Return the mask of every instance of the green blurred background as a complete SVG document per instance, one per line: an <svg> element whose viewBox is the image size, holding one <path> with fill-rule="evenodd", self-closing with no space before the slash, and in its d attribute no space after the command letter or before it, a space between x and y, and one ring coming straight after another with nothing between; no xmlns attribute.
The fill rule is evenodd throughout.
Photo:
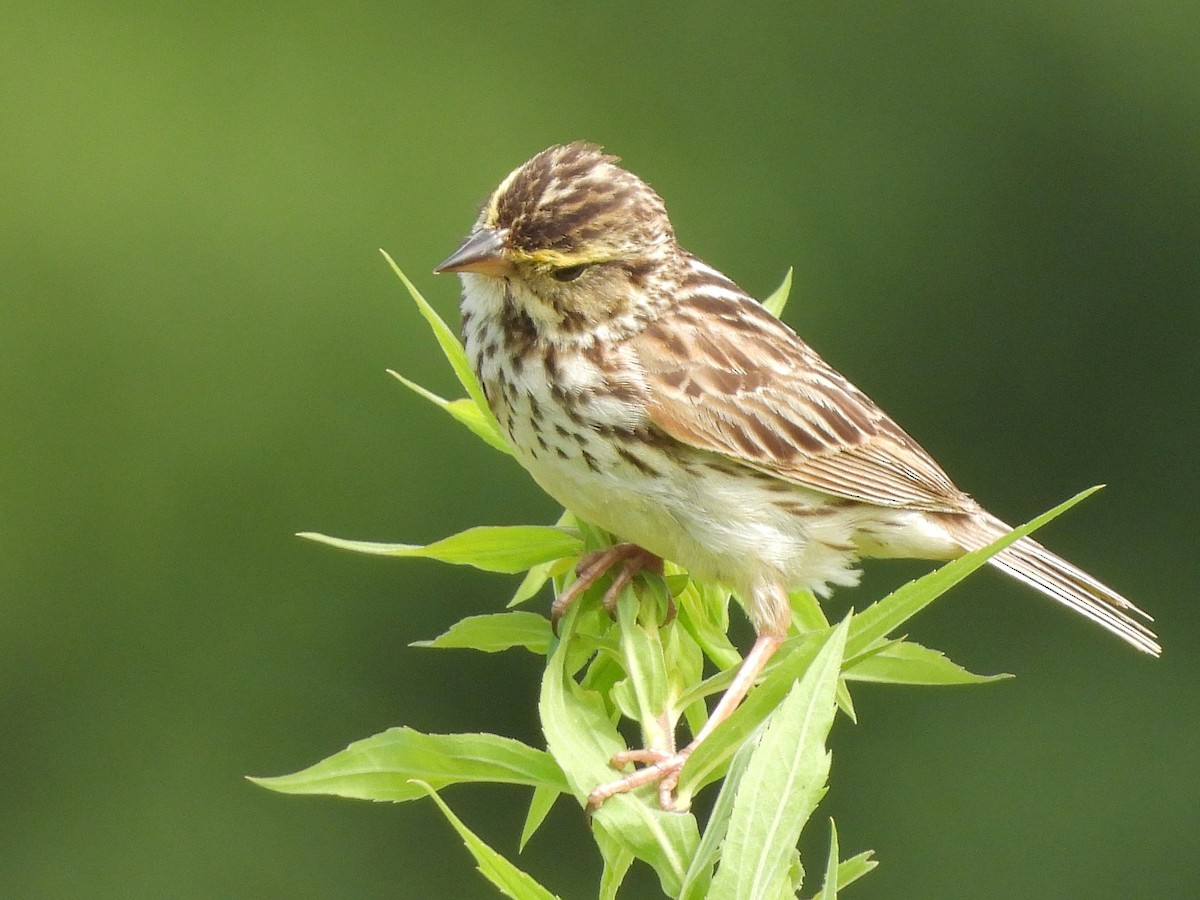
<svg viewBox="0 0 1200 900"><path fill-rule="evenodd" d="M1200 9L1193 2L827 4L272 3L8 5L0 35L0 454L0 895L7 897L489 897L457 839L428 803L393 806L271 795L241 776L290 772L388 726L500 732L536 743L537 658L408 649L463 615L498 609L513 580L430 564L355 557L294 539L305 528L368 539L424 541L476 523L549 522L557 511L522 472L383 374L388 365L445 392L454 384L416 313L375 249L387 248L447 317L455 317L457 283L427 274L467 230L481 201L508 170L547 144L581 137L606 144L666 197L682 242L762 297L796 266L790 323L915 434L962 484L1002 516L1021 521L1093 482L1111 486L1048 530L1046 540L1156 613L1167 654L1157 663L999 575L980 574L915 622L911 633L978 671L1014 671L1017 680L969 690L859 689L860 725L837 724L832 787L807 845L821 849L833 814L846 853L875 847L884 866L853 892L862 898L1186 897L1200 884L1200 709L1195 531L1200 254ZM598 867L580 812L562 805L519 861L565 897L591 896ZM513 858L526 792L485 787L445 793L466 821ZM880 562L831 608L857 607L926 566ZM640 877L626 896L656 896L654 879Z"/></svg>

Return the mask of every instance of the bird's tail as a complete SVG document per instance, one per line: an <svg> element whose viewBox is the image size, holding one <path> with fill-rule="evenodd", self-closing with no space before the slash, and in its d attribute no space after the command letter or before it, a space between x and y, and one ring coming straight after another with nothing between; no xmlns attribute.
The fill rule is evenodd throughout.
<svg viewBox="0 0 1200 900"><path fill-rule="evenodd" d="M1161 655L1161 647L1155 634L1134 615L1151 622L1153 618L1115 591L1077 567L1051 552L1031 538L1024 537L989 559L992 565L1101 625L1138 649L1156 656ZM946 523L954 539L970 550L980 549L1011 531L1009 526L989 514L984 513Z"/></svg>

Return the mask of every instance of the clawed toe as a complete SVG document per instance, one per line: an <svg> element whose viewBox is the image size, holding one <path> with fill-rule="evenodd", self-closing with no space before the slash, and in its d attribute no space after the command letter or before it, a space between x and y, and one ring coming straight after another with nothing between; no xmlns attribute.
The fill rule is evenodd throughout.
<svg viewBox="0 0 1200 900"><path fill-rule="evenodd" d="M622 592L639 572L645 570L662 573L662 562L660 558L633 544L623 543L585 554L576 566L576 580L553 600L550 615L553 630L557 635L558 623L576 600L614 565L622 564L610 587L604 592L603 603L605 608L614 618L617 603Z"/></svg>
<svg viewBox="0 0 1200 900"><path fill-rule="evenodd" d="M683 766L690 754L690 747L678 752L670 752L648 749L624 751L614 755L612 763L618 767L631 763L643 764L642 768L611 782L598 786L589 794L587 806L592 810L596 809L613 796L658 782L659 807L665 811L686 811L677 805L674 793Z"/></svg>

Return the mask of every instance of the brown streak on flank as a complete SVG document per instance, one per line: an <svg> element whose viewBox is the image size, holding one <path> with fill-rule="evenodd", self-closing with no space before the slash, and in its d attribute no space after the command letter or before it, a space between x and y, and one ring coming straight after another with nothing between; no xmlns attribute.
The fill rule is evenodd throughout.
<svg viewBox="0 0 1200 900"><path fill-rule="evenodd" d="M574 424L581 426L586 426L585 420L576 407L576 403L568 402L565 390L564 392L559 386L558 389L562 394L561 398L555 397L561 400L561 409ZM582 447L584 439L582 434L577 433L573 435Z"/></svg>
<svg viewBox="0 0 1200 900"><path fill-rule="evenodd" d="M851 543L836 542L823 539L815 539L818 543L836 552L856 555L858 550L857 546Z"/></svg>
<svg viewBox="0 0 1200 900"><path fill-rule="evenodd" d="M627 381L614 381L606 384L604 388L600 390L600 393L621 401L632 403L640 398L640 393Z"/></svg>
<svg viewBox="0 0 1200 900"><path fill-rule="evenodd" d="M852 505L854 501L847 498L834 495L826 495L824 503L813 505L802 505L801 512L807 517L813 519L828 518L842 513L848 505Z"/></svg>
<svg viewBox="0 0 1200 900"><path fill-rule="evenodd" d="M619 456L636 468L644 475L651 477L658 477L662 474L651 465L647 463L625 447L616 443L615 448Z"/></svg>

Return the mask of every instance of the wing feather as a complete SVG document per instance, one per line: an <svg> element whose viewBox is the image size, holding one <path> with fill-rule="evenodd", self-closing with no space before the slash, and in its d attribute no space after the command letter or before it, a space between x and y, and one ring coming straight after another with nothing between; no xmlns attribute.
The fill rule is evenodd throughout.
<svg viewBox="0 0 1200 900"><path fill-rule="evenodd" d="M632 341L644 376L650 420L670 436L689 445L714 452L796 484L838 496L883 506L959 512L972 504L927 453L864 394L822 360L788 328L748 296L730 297L732 282L721 278L720 293L705 294L693 278L690 291Z"/></svg>

